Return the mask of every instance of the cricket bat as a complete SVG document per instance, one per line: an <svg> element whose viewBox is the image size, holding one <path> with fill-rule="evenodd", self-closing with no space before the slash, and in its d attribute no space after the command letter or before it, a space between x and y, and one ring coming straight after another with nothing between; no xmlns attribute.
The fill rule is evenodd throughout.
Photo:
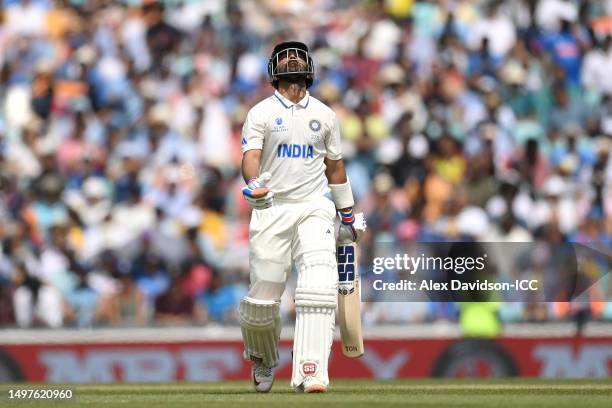
<svg viewBox="0 0 612 408"><path fill-rule="evenodd" d="M349 243L337 243L337 262L339 278L338 293L338 318L343 346L342 350L344 355L351 358L358 358L364 354L364 347L362 334L359 277L358 270L356 244L353 242Z"/></svg>

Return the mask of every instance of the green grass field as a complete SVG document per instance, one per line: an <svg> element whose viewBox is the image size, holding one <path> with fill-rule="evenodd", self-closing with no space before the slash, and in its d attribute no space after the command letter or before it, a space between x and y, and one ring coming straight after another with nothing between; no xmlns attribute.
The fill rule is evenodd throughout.
<svg viewBox="0 0 612 408"><path fill-rule="evenodd" d="M249 382L237 381L218 383L188 383L133 385L93 385L73 386L77 401L65 402L60 406L115 407L213 407L286 407L293 408L304 407L317 408L321 406L368 407L475 407L497 408L502 407L570 407L575 408L612 407L612 380L544 380L532 379L484 380L469 379L463 380L428 379L420 380L376 381L366 380L335 380L327 394L295 394L286 380L278 381L270 394L255 394ZM0 386L4 394L0 404L4 406L27 407L38 406L42 407L57 406L61 404L47 402L33 403L29 402L7 403L5 390L9 388L40 388L40 385L16 385L12 387L5 384Z"/></svg>

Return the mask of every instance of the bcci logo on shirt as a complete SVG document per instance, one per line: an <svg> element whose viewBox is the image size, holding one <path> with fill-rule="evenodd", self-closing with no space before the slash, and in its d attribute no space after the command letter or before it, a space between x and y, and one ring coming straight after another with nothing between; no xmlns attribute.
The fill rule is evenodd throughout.
<svg viewBox="0 0 612 408"><path fill-rule="evenodd" d="M314 132L318 132L321 128L321 123L320 121L316 119L312 119L309 123L309 128Z"/></svg>

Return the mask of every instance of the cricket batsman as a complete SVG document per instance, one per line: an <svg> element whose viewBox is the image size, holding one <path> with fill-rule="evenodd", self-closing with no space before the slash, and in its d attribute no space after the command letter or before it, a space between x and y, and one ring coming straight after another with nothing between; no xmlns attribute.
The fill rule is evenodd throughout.
<svg viewBox="0 0 612 408"><path fill-rule="evenodd" d="M274 368L278 363L278 346L280 327L279 305L288 275L294 267L298 274L295 295L296 316L291 387L306 393L325 392L329 384L328 361L334 333L338 283L338 275L336 270L334 221L338 210L341 216L338 240L357 242L359 233L354 227L353 196L345 171L340 149L341 138L338 119L330 108L310 95L308 91L314 80L314 64L306 45L300 42L290 41L275 46L268 64L268 73L271 83L276 90L274 94L255 105L248 113L242 132L242 173L247 186L243 188L243 195L253 209L249 228L250 248L250 290L239 304L239 315L246 358L252 362L252 379L257 392L269 392L274 382Z"/></svg>

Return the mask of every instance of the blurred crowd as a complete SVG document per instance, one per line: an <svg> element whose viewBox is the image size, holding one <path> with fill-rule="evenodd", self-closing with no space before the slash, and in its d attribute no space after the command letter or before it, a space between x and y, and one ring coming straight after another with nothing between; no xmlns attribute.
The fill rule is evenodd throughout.
<svg viewBox="0 0 612 408"><path fill-rule="evenodd" d="M459 240L576 242L611 250L612 237L612 1L544 0L487 1L337 0L193 0L3 0L0 25L0 326L73 327L179 324L234 323L237 302L248 290L248 207L241 197L240 132L248 109L273 91L266 75L267 57L276 42L296 38L310 45L317 75L311 93L332 107L342 121L343 153L359 210L365 211L369 229L362 245L364 266L380 252L412 241ZM366 324L457 320L457 304L367 303ZM585 279L598 284L602 296L580 303L579 312L594 319L612 320L609 256L587 268ZM513 304L500 313L508 320L564 320L577 313L572 304ZM283 307L284 316L292 319L291 282Z"/></svg>

